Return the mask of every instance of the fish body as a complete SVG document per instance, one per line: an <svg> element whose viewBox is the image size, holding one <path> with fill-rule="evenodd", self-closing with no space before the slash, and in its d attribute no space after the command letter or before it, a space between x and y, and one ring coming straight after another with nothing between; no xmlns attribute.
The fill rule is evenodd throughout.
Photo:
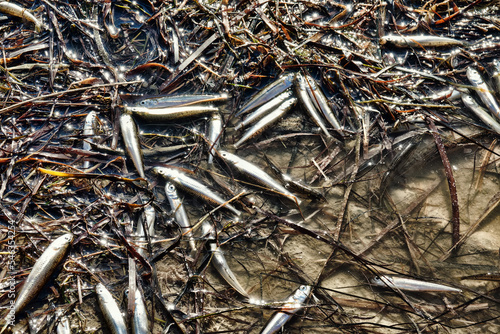
<svg viewBox="0 0 500 334"><path fill-rule="evenodd" d="M303 306L310 293L311 293L312 287L307 285L303 285L298 288L293 295L288 298L283 306L280 311L275 314L270 320L265 327L260 333L263 334L272 334L277 332L289 321L293 314L299 311Z"/></svg>
<svg viewBox="0 0 500 334"><path fill-rule="evenodd" d="M143 99L136 103L136 107L153 108L163 108L184 106L196 104L206 103L224 100L227 100L229 96L226 94L201 94L197 95L185 95L163 96L148 98Z"/></svg>
<svg viewBox="0 0 500 334"><path fill-rule="evenodd" d="M272 111L279 107L282 103L291 98L293 94L292 90L289 89L284 92L280 94L276 97L261 106L254 111L235 127L235 130L238 130L247 126L257 121Z"/></svg>
<svg viewBox="0 0 500 334"><path fill-rule="evenodd" d="M215 152L219 146L220 140L221 135L222 137L223 124L221 115L218 112L212 115L210 121L207 141L210 146L209 150L208 163L212 165Z"/></svg>
<svg viewBox="0 0 500 334"><path fill-rule="evenodd" d="M146 306L142 292L138 288L135 291L135 305L133 317L132 322L132 334L146 334L150 333L148 316Z"/></svg>
<svg viewBox="0 0 500 334"><path fill-rule="evenodd" d="M248 112L264 104L273 99L280 94L289 88L292 87L293 83L294 73L289 73L282 76L278 79L265 87L258 93L237 112L236 116L239 116Z"/></svg>
<svg viewBox="0 0 500 334"><path fill-rule="evenodd" d="M468 80L472 83L471 84L477 88L477 92L481 100L497 119L500 119L500 107L497 102L494 96L492 95L491 90L485 82L478 71L472 67L468 67L466 72Z"/></svg>
<svg viewBox="0 0 500 334"><path fill-rule="evenodd" d="M143 157L142 152L139 141L138 132L137 126L131 115L125 113L120 116L120 127L126 150L128 155L132 160L140 177L145 178Z"/></svg>
<svg viewBox="0 0 500 334"><path fill-rule="evenodd" d="M88 113L85 119L83 130L83 136L85 136L85 139L89 141L93 141L91 136L95 135L95 127L97 119L97 115L95 111L90 111L92 112ZM84 141L83 146L83 150L91 151L91 144L86 141ZM89 168L89 161L85 161L83 167L85 169Z"/></svg>
<svg viewBox="0 0 500 334"><path fill-rule="evenodd" d="M96 287L97 299L107 325L112 334L127 334L127 329L125 321L121 311L116 301L112 295L101 282Z"/></svg>
<svg viewBox="0 0 500 334"><path fill-rule="evenodd" d="M14 307L15 314L17 314L23 310L34 297L36 297L65 256L69 246L73 239L73 234L68 233L59 237L50 244L35 263L22 288L18 295Z"/></svg>
<svg viewBox="0 0 500 334"><path fill-rule="evenodd" d="M326 97L316 82L310 75L306 75L305 78L308 84L306 88L308 94L316 108L321 111L323 115L328 121L332 127L336 130L341 130L341 127L330 106Z"/></svg>
<svg viewBox="0 0 500 334"><path fill-rule="evenodd" d="M408 36L388 35L380 38L380 45L389 45L400 48L419 47L425 48L428 47L444 47L461 46L465 46L468 44L466 42L447 37L433 36L418 35L412 36Z"/></svg>
<svg viewBox="0 0 500 334"><path fill-rule="evenodd" d="M174 216L177 223L181 228L182 232L187 234L186 235L189 239L189 244L193 252L196 251L196 244L192 238L191 225L187 213L183 204L181 200L178 195L177 190L174 184L168 181L165 186L165 190L169 204L174 213Z"/></svg>
<svg viewBox="0 0 500 334"><path fill-rule="evenodd" d="M241 285L233 272L229 267L227 262L221 249L217 245L214 241L209 241L210 250L212 255L211 262L215 268L228 284L232 287L239 293L243 296L249 298L249 295Z"/></svg>
<svg viewBox="0 0 500 334"><path fill-rule="evenodd" d="M124 111L131 113L135 116L147 122L164 122L183 118L192 117L209 114L213 113L218 112L219 108L209 105L197 105L193 106L184 106L176 107L156 108L132 107L124 107Z"/></svg>
<svg viewBox="0 0 500 334"><path fill-rule="evenodd" d="M296 103L297 99L293 97L285 101L279 106L275 110L268 114L255 124L243 134L239 141L234 144L235 148L238 148L243 143L249 139L253 138L257 136L283 117Z"/></svg>
<svg viewBox="0 0 500 334"><path fill-rule="evenodd" d="M462 94L462 100L465 106L470 110L488 126L496 132L500 134L500 124L494 118L490 116L490 114L475 101L473 97L467 94Z"/></svg>
<svg viewBox="0 0 500 334"><path fill-rule="evenodd" d="M372 283L378 286L383 287L388 287L405 291L424 292L460 292L463 290L440 284L428 282L412 279L401 277L385 275L381 275L372 279Z"/></svg>
<svg viewBox="0 0 500 334"><path fill-rule="evenodd" d="M153 167L153 173L157 174L170 180L179 187L200 198L210 203L217 205L221 205L227 202L224 199L211 190L204 184L188 176L176 169L164 167ZM229 204L225 204L224 208L226 208L234 213L239 216L242 213Z"/></svg>
<svg viewBox="0 0 500 334"><path fill-rule="evenodd" d="M148 234L150 237L155 235L155 230L154 223L155 225L156 212L153 206L149 205L144 208L143 214L137 225L136 231L136 235L138 236L139 241L145 243L147 240L145 230L143 224L143 219L145 219L145 222L148 228ZM145 257L147 256L146 251L147 250L143 247L138 248L138 253Z"/></svg>
<svg viewBox="0 0 500 334"><path fill-rule="evenodd" d="M327 137L332 137L328 130L310 96L311 93L307 93L310 89L305 77L301 73L297 73L295 77L295 88L297 95L302 103L304 107L309 114L312 118L314 122L320 127Z"/></svg>
<svg viewBox="0 0 500 334"><path fill-rule="evenodd" d="M65 316L61 318L56 328L56 334L71 334L71 330L69 321L68 317Z"/></svg>
<svg viewBox="0 0 500 334"><path fill-rule="evenodd" d="M301 200L296 197L295 195L290 192L279 183L257 166L235 155L225 151L219 151L220 155L225 161L229 162L239 171L243 174L248 176L257 182L269 188L273 191L283 195L295 202L295 203L300 204Z"/></svg>
<svg viewBox="0 0 500 334"><path fill-rule="evenodd" d="M8 1L0 1L0 12L4 13L24 19L34 24L36 32L40 32L43 27L42 23L27 9L18 5Z"/></svg>

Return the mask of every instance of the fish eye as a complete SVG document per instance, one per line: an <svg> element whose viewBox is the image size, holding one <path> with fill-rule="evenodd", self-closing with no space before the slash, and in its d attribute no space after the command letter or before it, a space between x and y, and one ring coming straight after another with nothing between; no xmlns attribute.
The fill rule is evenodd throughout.
<svg viewBox="0 0 500 334"><path fill-rule="evenodd" d="M141 101L140 103L141 105L145 105L147 103L145 101Z"/></svg>

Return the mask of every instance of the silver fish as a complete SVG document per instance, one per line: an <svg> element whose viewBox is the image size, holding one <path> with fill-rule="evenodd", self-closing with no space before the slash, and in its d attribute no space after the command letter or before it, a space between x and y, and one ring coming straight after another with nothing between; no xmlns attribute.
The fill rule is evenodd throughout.
<svg viewBox="0 0 500 334"><path fill-rule="evenodd" d="M273 191L283 195L287 197L293 201L297 204L301 204L301 200L296 197L295 195L290 192L279 183L266 173L259 167L233 154L229 153L225 151L219 151L219 153L224 160L230 163L243 174L247 175L264 186L269 187Z"/></svg>
<svg viewBox="0 0 500 334"><path fill-rule="evenodd" d="M235 127L235 130L238 130L246 126L255 122L260 119L273 110L281 105L285 101L292 97L292 90L288 90L278 95L276 98L275 98L264 104L258 108Z"/></svg>
<svg viewBox="0 0 500 334"><path fill-rule="evenodd" d="M183 233L186 233L186 235L189 239L189 244L193 252L197 251L195 242L192 238L191 225L186 211L184 206L177 193L176 187L171 182L167 182L165 186L165 191L171 208L174 212L176 222L180 226Z"/></svg>
<svg viewBox="0 0 500 334"><path fill-rule="evenodd" d="M73 234L68 233L59 237L50 244L35 263L22 288L18 295L14 307L15 314L17 314L23 310L34 297L36 297L48 280L54 271L65 256L69 246L73 239Z"/></svg>
<svg viewBox="0 0 500 334"><path fill-rule="evenodd" d="M164 108L204 103L226 100L229 98L228 94L222 93L224 94L210 94L188 95L158 96L160 97L147 98L143 99L136 104L137 107L154 108Z"/></svg>
<svg viewBox="0 0 500 334"><path fill-rule="evenodd" d="M289 73L282 76L278 79L272 83L268 85L262 89L236 113L236 117L250 111L271 100L289 88L293 85L294 73Z"/></svg>
<svg viewBox="0 0 500 334"><path fill-rule="evenodd" d="M56 334L71 334L70 322L69 321L68 317L65 316L61 318L56 328Z"/></svg>
<svg viewBox="0 0 500 334"><path fill-rule="evenodd" d="M109 329L112 334L127 334L127 329L125 321L122 313L116 301L110 292L106 288L101 282L95 287L98 299L97 297L99 305Z"/></svg>
<svg viewBox="0 0 500 334"><path fill-rule="evenodd" d="M491 128L491 129L500 134L500 125L494 118L490 116L490 114L475 101L473 97L467 94L462 94L462 100L465 106L474 113L477 117L481 119L481 121Z"/></svg>
<svg viewBox="0 0 500 334"><path fill-rule="evenodd" d="M215 268L228 284L232 286L235 290L243 296L248 298L249 296L248 294L239 282L233 272L229 267L223 253L214 241L209 241L210 249L212 256L211 262Z"/></svg>
<svg viewBox="0 0 500 334"><path fill-rule="evenodd" d="M235 148L238 148L241 144L250 139L255 137L264 131L276 122L282 118L296 103L297 99L293 97L285 101L278 107L272 112L268 114L259 121L253 126L245 132L239 141L234 144Z"/></svg>
<svg viewBox="0 0 500 334"><path fill-rule="evenodd" d="M484 81L480 74L477 70L470 66L469 66L466 73L469 80L472 84L474 86L477 88L477 92L480 98L489 110L493 113L496 118L500 119L500 108L494 96L492 95L491 90L488 86Z"/></svg>
<svg viewBox="0 0 500 334"><path fill-rule="evenodd" d="M91 144L87 142L88 141L93 141L92 137L95 133L95 127L97 119L97 113L94 111L90 111L92 112L88 113L85 119L83 130L83 136L85 136L86 141L84 141L83 146L83 150L91 151ZM88 169L90 164L89 161L84 161L83 169Z"/></svg>
<svg viewBox="0 0 500 334"><path fill-rule="evenodd" d="M142 292L138 288L135 291L135 305L133 317L132 322L132 334L145 334L150 333L149 322L146 306Z"/></svg>
<svg viewBox="0 0 500 334"><path fill-rule="evenodd" d="M293 295L288 298L283 306L280 311L275 314L270 320L265 327L260 333L263 334L272 334L277 332L289 321L293 314L299 311L303 306L310 293L311 293L312 287L307 285L303 285L298 288Z"/></svg>
<svg viewBox="0 0 500 334"><path fill-rule="evenodd" d="M372 283L378 286L383 287L388 287L392 288L406 291L427 292L460 292L463 290L440 284L427 282L418 280L394 276L384 275L372 278Z"/></svg>
<svg viewBox="0 0 500 334"><path fill-rule="evenodd" d="M224 199L211 190L204 184L186 175L178 170L173 168L161 167L153 167L153 173L160 175L170 180L174 183L179 187L208 202L217 205L221 205L227 202ZM234 213L239 216L242 213L229 204L223 206Z"/></svg>
<svg viewBox="0 0 500 334"><path fill-rule="evenodd" d="M306 75L305 78L308 84L307 91L312 101L318 110L321 110L324 116L335 130L341 130L341 127L338 121L329 105L326 97L314 79L310 75Z"/></svg>
<svg viewBox="0 0 500 334"><path fill-rule="evenodd" d="M154 223L155 225L156 212L153 206L149 205L144 208L143 214L139 220L136 230L136 234L138 237L140 242L145 243L147 240L146 235L143 224L143 220L144 218L147 225L148 229L148 233L150 237L155 235L155 230ZM138 253L145 257L147 256L145 247L141 247L138 249Z"/></svg>
<svg viewBox="0 0 500 334"><path fill-rule="evenodd" d="M222 134L223 127L222 116L218 113L216 113L211 116L209 127L207 141L210 146L208 159L208 163L212 165L215 152L219 146Z"/></svg>
<svg viewBox="0 0 500 334"><path fill-rule="evenodd" d="M193 117L218 112L219 109L216 107L208 105L197 105L195 106L183 106L177 107L155 108L133 107L124 107L124 111L131 113L135 116L147 122L163 122L189 117Z"/></svg>
<svg viewBox="0 0 500 334"><path fill-rule="evenodd" d="M403 48L412 47L442 47L461 46L465 46L469 44L464 41L457 40L452 38L436 36L424 36L420 35L408 36L388 35L380 38L380 45L391 45L397 47Z"/></svg>
<svg viewBox="0 0 500 334"><path fill-rule="evenodd" d="M328 137L332 137L318 112L318 110L314 104L308 92L310 88L305 78L301 73L297 73L295 77L295 87L297 95L301 101L304 107L309 114L313 120L321 129L326 135Z"/></svg>
<svg viewBox="0 0 500 334"><path fill-rule="evenodd" d="M143 158L141 147L139 141L137 125L130 114L122 114L119 121L122 135L127 153L132 160L140 177L145 178Z"/></svg>
<svg viewBox="0 0 500 334"><path fill-rule="evenodd" d="M41 32L43 25L30 11L25 8L11 2L7 1L0 1L0 12L4 13L24 19L34 24L36 32Z"/></svg>

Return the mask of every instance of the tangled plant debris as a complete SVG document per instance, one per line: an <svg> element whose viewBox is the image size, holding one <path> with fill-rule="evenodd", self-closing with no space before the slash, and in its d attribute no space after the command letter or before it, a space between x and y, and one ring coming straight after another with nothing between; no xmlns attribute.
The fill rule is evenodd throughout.
<svg viewBox="0 0 500 334"><path fill-rule="evenodd" d="M282 329L287 333L403 333L412 332L495 333L499 332L498 253L500 246L499 208L500 50L500 5L493 1L371 1L367 2L299 1L71 1L21 0L14 2L0 1L0 199L2 333L273 333Z"/></svg>

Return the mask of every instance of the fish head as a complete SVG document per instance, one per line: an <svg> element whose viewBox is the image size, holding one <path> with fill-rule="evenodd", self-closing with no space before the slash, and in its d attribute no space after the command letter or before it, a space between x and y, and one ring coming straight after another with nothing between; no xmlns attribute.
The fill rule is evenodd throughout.
<svg viewBox="0 0 500 334"><path fill-rule="evenodd" d="M306 285L301 285L295 293L293 298L296 302L303 303L307 298L311 292L312 290L312 286Z"/></svg>

